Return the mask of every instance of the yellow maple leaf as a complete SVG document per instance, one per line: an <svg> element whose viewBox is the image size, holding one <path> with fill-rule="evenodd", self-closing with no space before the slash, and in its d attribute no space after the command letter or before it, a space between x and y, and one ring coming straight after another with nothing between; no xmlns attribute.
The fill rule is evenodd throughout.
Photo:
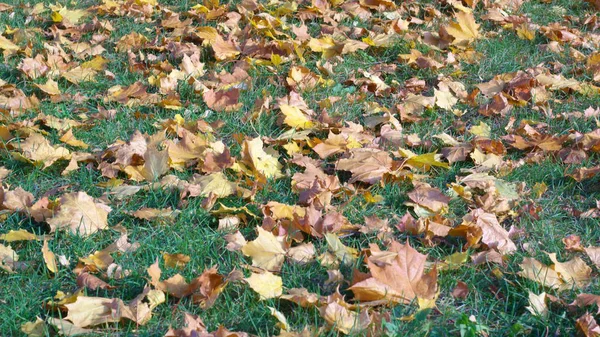
<svg viewBox="0 0 600 337"><path fill-rule="evenodd" d="M261 300L273 298L280 296L282 293L282 278L270 272L266 271L266 272L260 274L256 273L252 273L250 277L244 279L255 292L259 294Z"/></svg>
<svg viewBox="0 0 600 337"><path fill-rule="evenodd" d="M341 261L345 264L351 264L356 260L358 256L358 252L356 249L346 246L342 243L337 235L330 233L326 233L325 238L327 243L330 251L335 255L337 259Z"/></svg>
<svg viewBox="0 0 600 337"><path fill-rule="evenodd" d="M298 129L309 129L314 125L309 116L303 113L301 109L295 106L291 106L283 103L280 107L281 112L285 115L284 121L283 122L289 126Z"/></svg>
<svg viewBox="0 0 600 337"><path fill-rule="evenodd" d="M263 141L259 138L255 138L250 141L246 140L243 145L244 147L244 160L254 168L255 174L261 175L268 179L272 178L274 179L282 177L283 175L281 171L282 166L276 157L266 152L263 148Z"/></svg>
<svg viewBox="0 0 600 337"><path fill-rule="evenodd" d="M472 134L476 136L488 138L491 136L491 130L490 126L483 122L480 122L479 125L475 125L470 128L469 131Z"/></svg>
<svg viewBox="0 0 600 337"><path fill-rule="evenodd" d="M241 248L243 254L252 258L252 265L267 270L276 271L280 270L285 258L286 252L284 248L284 243L282 237L275 237L272 233L265 230L261 227L257 227L258 237L253 241L249 242Z"/></svg>
<svg viewBox="0 0 600 337"><path fill-rule="evenodd" d="M0 35L0 49L10 52L14 52L19 50L20 49L19 46L18 46L11 41L5 38L4 36Z"/></svg>
<svg viewBox="0 0 600 337"><path fill-rule="evenodd" d="M479 33L478 31L479 25L475 21L473 14L460 11L455 15L457 22L452 22L447 29L448 34L455 38L452 44L458 45L462 45L467 44L473 41L479 37Z"/></svg>

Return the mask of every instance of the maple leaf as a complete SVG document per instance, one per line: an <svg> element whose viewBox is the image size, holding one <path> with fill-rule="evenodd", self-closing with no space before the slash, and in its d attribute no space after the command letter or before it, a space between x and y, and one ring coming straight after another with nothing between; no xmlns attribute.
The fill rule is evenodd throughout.
<svg viewBox="0 0 600 337"><path fill-rule="evenodd" d="M250 166L255 175L263 177L267 179L276 179L282 177L283 175L281 171L282 166L274 155L266 152L263 147L263 141L259 138L255 138L251 140L245 140L243 144L243 157L244 163Z"/></svg>
<svg viewBox="0 0 600 337"><path fill-rule="evenodd" d="M577 328L584 336L589 337L596 337L600 336L600 328L592 314L587 313L577 319L576 324Z"/></svg>
<svg viewBox="0 0 600 337"><path fill-rule="evenodd" d="M220 35L217 35L213 42L212 40L211 46L215 54L215 58L220 61L237 58L236 57L240 54L240 50L239 50L237 45L234 41L228 40L223 39Z"/></svg>
<svg viewBox="0 0 600 337"><path fill-rule="evenodd" d="M480 240L490 248L496 249L503 254L512 254L518 249L511 239L509 232L500 225L496 216L491 213L487 213L481 209L476 209L469 214L463 217L463 223L449 231L451 235L464 236L467 240L469 246L476 245Z"/></svg>
<svg viewBox="0 0 600 337"><path fill-rule="evenodd" d="M50 325L54 326L57 331L61 334L65 336L73 336L89 334L94 332L94 329L87 329L76 326L70 322L64 319L59 319L51 317L47 319L47 320Z"/></svg>
<svg viewBox="0 0 600 337"><path fill-rule="evenodd" d="M5 246L2 244L0 244L0 269L1 269L9 273L14 273L15 262L19 260L19 257L15 251L9 246Z"/></svg>
<svg viewBox="0 0 600 337"><path fill-rule="evenodd" d="M337 259L345 264L350 264L354 262L358 256L358 251L353 248L345 246L341 241L337 235L328 232L325 236L326 241L328 245L329 250L334 254Z"/></svg>
<svg viewBox="0 0 600 337"><path fill-rule="evenodd" d="M435 153L424 153L426 154L414 155L410 154L408 158L404 164L421 170L428 171L432 167L437 167L448 168L450 167L447 163L440 161L441 157L442 156ZM401 149L400 151L403 155L407 153Z"/></svg>
<svg viewBox="0 0 600 337"><path fill-rule="evenodd" d="M40 318L41 317L36 317L36 321L32 322L27 322L21 325L21 331L27 335L29 337L42 337L46 335L46 326L45 321Z"/></svg>
<svg viewBox="0 0 600 337"><path fill-rule="evenodd" d="M37 165L41 165L43 168L47 168L57 161L61 159L69 160L71 158L71 154L69 150L63 147L53 146L50 143L45 137L37 133L32 133L20 146L21 154L17 153L12 154L23 158Z"/></svg>
<svg viewBox="0 0 600 337"><path fill-rule="evenodd" d="M87 82L91 82L95 81L95 76L97 75L97 71L91 68L84 68L80 66L72 68L68 71L61 73L61 76L70 82L74 84L78 84L85 81Z"/></svg>
<svg viewBox="0 0 600 337"><path fill-rule="evenodd" d="M1 208L10 210L15 211L22 211L33 205L34 196L31 193L24 190L20 187L17 187L16 189L3 192L0 198L1 204Z"/></svg>
<svg viewBox="0 0 600 337"><path fill-rule="evenodd" d="M19 241L23 241L38 240L38 237L36 235L29 232L23 229L18 229L20 230L10 230L8 233L0 235L0 240L2 240L8 242Z"/></svg>
<svg viewBox="0 0 600 337"><path fill-rule="evenodd" d="M82 236L88 236L98 231L108 227L107 219L108 215L112 208L104 204L98 203L90 196L84 192L77 192L65 194L60 198L60 207L57 213L51 218L47 220L52 232L64 228L69 230L74 234Z"/></svg>
<svg viewBox="0 0 600 337"><path fill-rule="evenodd" d="M20 50L20 47L15 44L11 41L5 38L4 36L0 35L0 49L5 50L3 51L11 53Z"/></svg>
<svg viewBox="0 0 600 337"><path fill-rule="evenodd" d="M345 334L349 334L352 332L360 332L365 330L370 325L372 321L370 316L366 310L362 310L358 313L347 308L348 304L341 301L333 301L320 308L321 315L329 325L333 326L336 329Z"/></svg>
<svg viewBox="0 0 600 337"><path fill-rule="evenodd" d="M384 174L390 172L393 161L388 152L369 148L354 149L350 151L350 158L338 160L336 164L336 170L343 170L352 172L352 177L349 182L352 182L360 181L373 184L381 180Z"/></svg>
<svg viewBox="0 0 600 337"><path fill-rule="evenodd" d="M220 198L229 196L235 193L237 186L235 183L229 181L225 175L221 172L215 173L203 176L199 176L195 175L193 179L189 183L185 184L184 191L184 195L195 196L201 196L208 197L210 194Z"/></svg>
<svg viewBox="0 0 600 337"><path fill-rule="evenodd" d="M519 273L520 276L530 279L539 283L543 286L562 291L570 289L574 287L581 288L587 285L591 279L591 269L578 257L566 262L558 262L556 258L556 254L553 253L548 255L554 264L549 267L532 258L525 258L520 266L522 270Z"/></svg>
<svg viewBox="0 0 600 337"><path fill-rule="evenodd" d="M300 91L306 91L314 89L322 80L319 76L312 72L308 68L300 66L295 66L291 68L287 78L286 79L288 85L294 89Z"/></svg>
<svg viewBox="0 0 600 337"><path fill-rule="evenodd" d="M529 292L528 297L529 305L526 309L536 316L547 317L549 313L549 310L546 303L547 295L544 291L541 294L537 295L530 291Z"/></svg>
<svg viewBox="0 0 600 337"><path fill-rule="evenodd" d="M158 290L152 290L145 288L143 292L134 299L129 304L125 304L121 299L96 297L78 296L74 303L64 304L68 311L68 315L64 318L73 323L75 326L83 328L113 322L118 322L124 318L128 319L140 325L145 324L151 317L154 308L165 301L164 293Z"/></svg>
<svg viewBox="0 0 600 337"><path fill-rule="evenodd" d="M427 214L428 212L433 214L445 212L448 207L448 203L451 198L443 194L439 189L430 187L425 185L419 185L412 192L408 193L408 197L410 198L413 203L407 203L407 204L415 207L415 211L420 214ZM423 211L420 210L416 207L424 208Z"/></svg>
<svg viewBox="0 0 600 337"><path fill-rule="evenodd" d="M207 269L199 276L193 279L189 284L181 274L177 274L163 281L160 281L162 272L158 264L158 258L154 264L147 268L147 273L151 278L150 283L157 289L168 293L177 298L182 298L191 295L193 303L199 303L201 307L205 309L211 307L228 282L222 275L218 274L216 267Z"/></svg>
<svg viewBox="0 0 600 337"><path fill-rule="evenodd" d="M73 134L72 129L69 129L61 136L59 140L64 143L72 146L79 147L86 149L90 146L89 145L82 141L76 138Z"/></svg>
<svg viewBox="0 0 600 337"><path fill-rule="evenodd" d="M476 23L472 12L468 13L463 11L458 11L455 16L457 22L450 23L449 27L446 28L447 32L454 38L453 44L460 45L465 45L473 41L479 37L479 33L478 31L479 25Z"/></svg>
<svg viewBox="0 0 600 337"><path fill-rule="evenodd" d="M190 262L191 259L190 256L184 254L178 253L175 254L163 253L163 258L165 262L165 266L169 267L170 268L181 268L185 267L186 264Z"/></svg>
<svg viewBox="0 0 600 337"><path fill-rule="evenodd" d="M254 291L260 295L260 299L263 300L277 297L282 294L282 280L280 276L275 275L268 271L261 273L254 273L249 277L244 279Z"/></svg>
<svg viewBox="0 0 600 337"><path fill-rule="evenodd" d="M239 102L240 90L235 88L228 90L215 90L211 89L207 90L203 93L203 98L208 107L217 111L225 111L229 112L233 111L238 110L243 106L243 103Z"/></svg>
<svg viewBox="0 0 600 337"><path fill-rule="evenodd" d="M87 272L81 272L77 277L77 285L80 287L84 287L91 290L102 289L113 289L116 287L111 286L107 283L96 276L91 274Z"/></svg>
<svg viewBox="0 0 600 337"><path fill-rule="evenodd" d="M48 79L46 83L44 84L36 84L36 88L37 87L41 90L49 95L58 95L62 94L58 86L58 83L52 80L53 79Z"/></svg>
<svg viewBox="0 0 600 337"><path fill-rule="evenodd" d="M596 265L599 269L600 267L600 247L586 247L584 249L586 253L594 265Z"/></svg>
<svg viewBox="0 0 600 337"><path fill-rule="evenodd" d="M404 245L393 240L389 247L390 258L385 261L378 261L372 255L366 263L372 276L354 284L350 288L358 299L362 301L372 301L385 299L397 303L407 304L416 299L433 301L437 295L437 271L434 266L428 273L424 273L427 256L420 253L410 246L408 242ZM383 253L377 245L371 245L372 254Z"/></svg>
<svg viewBox="0 0 600 337"><path fill-rule="evenodd" d="M158 180L163 175L168 172L170 167L168 162L169 158L168 152L164 150L160 151L155 147L149 147L145 152L143 156L144 161L143 165L135 166L126 166L124 170L132 180L139 181L145 180L150 182Z"/></svg>
<svg viewBox="0 0 600 337"><path fill-rule="evenodd" d="M253 241L246 243L241 249L243 254L252 258L252 265L270 271L280 271L281 268L285 259L287 248L283 237L275 237L272 233L265 230L261 227L257 227L258 237Z"/></svg>
<svg viewBox="0 0 600 337"><path fill-rule="evenodd" d="M435 105L443 109L447 110L451 110L458 101L458 100L451 92L447 91L440 90L434 89Z"/></svg>
<svg viewBox="0 0 600 337"><path fill-rule="evenodd" d="M149 208L144 207L130 214L133 216L140 219L149 220L161 219L164 220L174 220L177 215L179 214L179 210L172 210L170 207L161 209Z"/></svg>

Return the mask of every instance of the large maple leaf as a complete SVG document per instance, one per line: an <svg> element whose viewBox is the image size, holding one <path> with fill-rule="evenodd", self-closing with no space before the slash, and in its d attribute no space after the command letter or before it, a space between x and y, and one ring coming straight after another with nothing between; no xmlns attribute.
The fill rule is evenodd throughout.
<svg viewBox="0 0 600 337"><path fill-rule="evenodd" d="M354 293L356 298L361 301L388 300L395 303L409 303L416 299L425 300L434 300L437 294L437 271L435 267L425 274L425 267L427 256L420 253L407 243L403 245L393 240L388 251L381 251L377 245L371 245L371 254L367 263L372 276L355 284L350 288Z"/></svg>
<svg viewBox="0 0 600 337"><path fill-rule="evenodd" d="M90 196L84 192L77 192L63 195L60 199L60 209L56 215L47 221L50 226L52 231L59 229L65 228L78 235L84 236L88 236L98 231L108 227L107 220L108 214L112 209L108 206L97 202Z"/></svg>

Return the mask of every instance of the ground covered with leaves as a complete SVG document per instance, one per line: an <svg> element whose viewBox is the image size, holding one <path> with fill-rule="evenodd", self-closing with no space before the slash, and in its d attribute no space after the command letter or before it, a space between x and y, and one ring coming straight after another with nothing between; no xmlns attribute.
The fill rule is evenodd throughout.
<svg viewBox="0 0 600 337"><path fill-rule="evenodd" d="M233 1L90 0L78 2L0 2L0 161L0 331L5 336L106 335L174 336L483 336L490 335L599 336L600 269L600 162L600 2L555 0L454 0L394 2L389 0Z"/></svg>

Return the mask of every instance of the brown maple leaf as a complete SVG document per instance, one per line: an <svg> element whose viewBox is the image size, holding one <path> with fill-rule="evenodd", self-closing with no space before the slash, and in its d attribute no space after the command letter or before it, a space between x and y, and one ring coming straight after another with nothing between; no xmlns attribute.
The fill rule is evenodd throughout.
<svg viewBox="0 0 600 337"><path fill-rule="evenodd" d="M418 298L422 300L433 301L437 295L437 271L435 267L425 274L425 268L427 257L410 246L408 242L403 245L393 240L387 252L381 251L377 245L371 245L372 256L367 260L367 265L372 276L355 284L350 287L358 300L365 301L388 300L395 303L409 303ZM377 258L385 254L385 258Z"/></svg>
<svg viewBox="0 0 600 337"><path fill-rule="evenodd" d="M370 148L359 149L354 149L350 151L350 157L345 159L341 159L336 162L336 170L343 170L352 172L352 177L349 182L352 182L360 181L372 184L381 180L386 173L390 172L393 161L388 152Z"/></svg>

